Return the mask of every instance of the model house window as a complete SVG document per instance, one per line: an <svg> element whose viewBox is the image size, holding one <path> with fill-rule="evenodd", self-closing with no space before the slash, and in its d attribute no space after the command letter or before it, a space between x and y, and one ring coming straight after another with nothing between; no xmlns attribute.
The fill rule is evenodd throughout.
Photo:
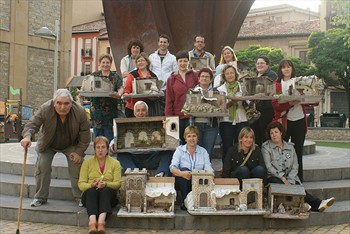
<svg viewBox="0 0 350 234"><path fill-rule="evenodd" d="M91 74L91 68L90 70L91 67L90 62L85 62L84 65L84 73L85 75L90 74Z"/></svg>

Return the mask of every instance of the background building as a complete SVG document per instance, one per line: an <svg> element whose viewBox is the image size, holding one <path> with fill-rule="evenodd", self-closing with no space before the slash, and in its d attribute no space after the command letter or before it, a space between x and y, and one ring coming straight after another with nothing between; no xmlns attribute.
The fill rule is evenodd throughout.
<svg viewBox="0 0 350 234"><path fill-rule="evenodd" d="M70 73L70 57L72 30L71 24L72 18L72 1L56 0L30 0L22 1L0 0L0 57L1 61L0 66L0 99L5 101L5 98L18 99L18 95L14 96L8 93L8 87L11 86L16 89L22 88L23 96L23 103L35 107L37 107L52 97L54 89L53 80L55 38L44 37L33 35L37 30L44 26L55 32L55 20L58 19L60 23L59 28L59 32L58 87L63 87Z"/></svg>

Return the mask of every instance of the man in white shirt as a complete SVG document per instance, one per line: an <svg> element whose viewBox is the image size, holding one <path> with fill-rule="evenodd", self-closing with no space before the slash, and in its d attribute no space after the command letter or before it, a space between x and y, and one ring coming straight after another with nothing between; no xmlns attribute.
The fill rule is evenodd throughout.
<svg viewBox="0 0 350 234"><path fill-rule="evenodd" d="M189 51L190 59L192 58L190 57L201 58L208 58L208 64L210 68L214 71L215 69L215 57L210 53L204 50L205 46L205 38L201 35L196 35L194 38L194 49ZM196 70L200 70L200 68L198 69L194 69Z"/></svg>

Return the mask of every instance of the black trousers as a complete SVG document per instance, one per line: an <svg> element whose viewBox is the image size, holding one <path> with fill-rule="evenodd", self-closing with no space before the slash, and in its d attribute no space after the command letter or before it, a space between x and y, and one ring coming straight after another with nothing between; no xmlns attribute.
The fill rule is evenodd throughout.
<svg viewBox="0 0 350 234"><path fill-rule="evenodd" d="M318 212L318 209L321 203L321 200L318 198L316 198L310 194L306 191L305 202L309 204L311 207L311 211ZM280 178L274 177L269 177L267 180L268 183L275 183L284 184L282 180Z"/></svg>
<svg viewBox="0 0 350 234"><path fill-rule="evenodd" d="M116 206L117 202L116 195L116 190L106 187L101 189L91 188L85 191L82 195L82 201L83 205L87 210L88 216L94 215L99 216L99 214L107 212L107 216L108 215L112 213L112 208Z"/></svg>
<svg viewBox="0 0 350 234"><path fill-rule="evenodd" d="M192 191L192 180L188 180L182 177L175 176L175 188L176 190L180 190L182 200L182 204L189 193ZM191 171L187 168L182 168L179 170L184 171Z"/></svg>
<svg viewBox="0 0 350 234"><path fill-rule="evenodd" d="M267 126L272 120L274 116L274 112L272 108L270 109L259 110L261 113L261 115L259 119L251 125L251 127L254 131L255 135L255 142L261 149L262 143L263 143L267 140L266 131Z"/></svg>
<svg viewBox="0 0 350 234"><path fill-rule="evenodd" d="M298 175L299 179L303 182L303 159L302 161L303 153L303 148L305 139L306 131L306 125L305 120L303 117L302 119L295 121L289 121L288 119L287 125L287 129L286 134L284 140L288 142L291 137L291 143L292 141L294 143L294 147L296 152L299 166L298 169Z"/></svg>

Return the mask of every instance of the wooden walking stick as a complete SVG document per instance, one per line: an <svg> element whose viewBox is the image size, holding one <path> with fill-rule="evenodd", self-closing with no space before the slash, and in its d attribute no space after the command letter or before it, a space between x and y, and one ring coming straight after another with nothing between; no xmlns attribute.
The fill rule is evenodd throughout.
<svg viewBox="0 0 350 234"><path fill-rule="evenodd" d="M17 227L16 234L20 234L20 230L19 232L20 226L20 220L22 207L23 193L25 177L25 173L27 157L28 150L27 146L25 149L24 160L22 168L22 179L20 191L20 202L18 212L18 216Z"/></svg>

